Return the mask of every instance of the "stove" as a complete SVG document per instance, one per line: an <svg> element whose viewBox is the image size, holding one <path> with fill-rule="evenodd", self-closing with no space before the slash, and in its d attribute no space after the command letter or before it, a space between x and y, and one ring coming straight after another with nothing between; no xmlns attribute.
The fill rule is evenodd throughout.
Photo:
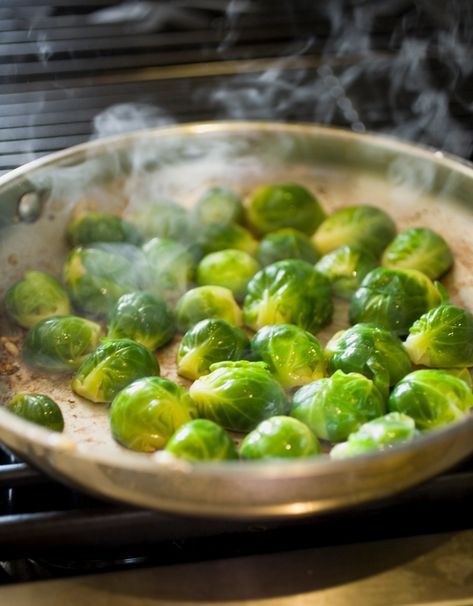
<svg viewBox="0 0 473 606"><path fill-rule="evenodd" d="M217 119L254 119L328 123L349 128L392 134L473 159L473 72L471 68L473 5L467 0L448 3L401 0L334 0L329 3L201 0L149 1L0 0L0 174L38 157L96 137L164 124ZM396 602L370 584L362 601L354 601L353 594L339 595L331 604L410 604L413 598L466 600L471 588L473 534L469 532L473 507L473 459L437 478L395 497L349 510L294 520L241 521L200 519L164 514L102 501L54 481L2 448L0 452L0 593L8 603L50 603L40 588L50 584L30 582L51 579L57 592L73 590L78 604L93 598L77 578L92 574L88 590L102 586L126 593L127 583L150 588L148 571L160 582L162 602L150 602L152 591L134 594L126 604L165 603L189 599L192 586L201 592L197 602L274 597L288 605L288 595L358 582L385 566L403 567L411 555L429 561L431 551L446 544L438 579L429 576L428 590L402 594L410 572L385 582L383 592L394 586L403 598ZM188 572L189 584L172 592L168 579L176 579L180 569ZM215 595L192 578L200 573L214 580ZM218 574L240 576L245 582L224 588ZM281 568L281 577L270 590L264 579Z"/></svg>

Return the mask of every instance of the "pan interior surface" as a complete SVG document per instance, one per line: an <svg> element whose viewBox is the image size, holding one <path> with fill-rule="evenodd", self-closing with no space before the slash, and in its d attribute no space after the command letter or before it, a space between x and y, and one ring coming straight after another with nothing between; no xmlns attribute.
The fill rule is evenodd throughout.
<svg viewBox="0 0 473 606"><path fill-rule="evenodd" d="M329 213L346 205L367 204L385 209L399 227L423 226L433 228L447 240L455 256L455 266L443 281L454 302L473 311L473 205L473 171L469 166L433 152L388 139L313 126L245 123L215 123L162 129L86 144L25 166L0 179L0 257L3 269L0 285L0 295L28 269L40 269L59 276L68 249L63 235L73 209L103 209L126 214L143 205L156 200L174 200L190 208L210 185L224 185L245 196L259 184L295 182L308 186ZM65 420L65 435L56 436L0 410L0 439L21 455L47 471L95 493L149 507L193 514L244 517L267 517L273 515L300 515L352 504L398 491L443 470L473 450L471 418L394 451L346 462L320 461L260 464L193 465L130 452L115 443L110 434L107 405L91 403L71 393L69 376L40 374L22 365L20 352L22 332L2 314L0 366L2 403L19 391L47 393L60 404ZM174 363L178 339L157 352L162 375L187 387L191 384L177 375ZM318 335L323 343L337 330L348 326L346 304L337 303L334 322ZM24 211L33 204L33 217Z"/></svg>

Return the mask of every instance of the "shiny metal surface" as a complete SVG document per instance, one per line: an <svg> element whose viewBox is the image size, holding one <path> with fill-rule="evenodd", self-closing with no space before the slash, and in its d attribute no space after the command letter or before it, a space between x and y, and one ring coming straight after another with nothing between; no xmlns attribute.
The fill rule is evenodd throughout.
<svg viewBox="0 0 473 606"><path fill-rule="evenodd" d="M315 191L327 209L358 203L376 204L391 213L399 226L422 225L436 228L451 243L457 264L445 281L454 301L473 309L473 249L470 243L473 226L473 170L467 163L390 139L313 126L258 123L214 123L176 127L103 140L73 148L27 165L0 179L0 260L3 268L0 293L30 267L59 273L67 249L62 235L72 209L78 205L129 211L157 196L174 198L190 205L208 185L218 183L233 187L244 195L257 184L270 181L299 181ZM125 451L111 440L106 407L72 397L67 378L37 375L22 366L18 350L21 340L17 330L3 318L1 328L4 339L0 359L3 376L1 397L5 401L12 391L29 388L51 394L61 405L67 422L65 435L55 435L0 410L0 437L8 446L49 473L98 494L147 507L191 514L234 517L296 516L342 507L394 493L440 472L473 451L473 418L469 417L458 424L391 451L348 461L331 462L326 458L266 464L191 464ZM23 222L18 214L18 201L28 192L39 192L43 210L37 222ZM158 355L165 376L176 379L173 363L175 344ZM322 340L346 323L346 307L338 307L334 324L322 333Z"/></svg>

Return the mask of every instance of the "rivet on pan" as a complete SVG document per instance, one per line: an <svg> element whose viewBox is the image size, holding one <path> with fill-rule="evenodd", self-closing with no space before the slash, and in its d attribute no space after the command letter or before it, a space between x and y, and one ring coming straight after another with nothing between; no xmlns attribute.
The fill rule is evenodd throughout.
<svg viewBox="0 0 473 606"><path fill-rule="evenodd" d="M37 192L29 192L22 195L18 203L18 215L21 221L26 222L34 222L40 217L42 209L42 203L40 194Z"/></svg>

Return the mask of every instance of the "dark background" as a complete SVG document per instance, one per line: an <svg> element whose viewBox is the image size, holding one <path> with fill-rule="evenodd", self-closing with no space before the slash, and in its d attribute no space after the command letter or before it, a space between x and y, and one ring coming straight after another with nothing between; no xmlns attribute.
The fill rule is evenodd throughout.
<svg viewBox="0 0 473 606"><path fill-rule="evenodd" d="M328 123L363 131L385 132L471 158L473 149L473 4L470 0L428 1L391 0L325 1L175 0L114 2L107 0L0 0L0 173L37 157L98 136L175 122L224 119L263 119Z"/></svg>

